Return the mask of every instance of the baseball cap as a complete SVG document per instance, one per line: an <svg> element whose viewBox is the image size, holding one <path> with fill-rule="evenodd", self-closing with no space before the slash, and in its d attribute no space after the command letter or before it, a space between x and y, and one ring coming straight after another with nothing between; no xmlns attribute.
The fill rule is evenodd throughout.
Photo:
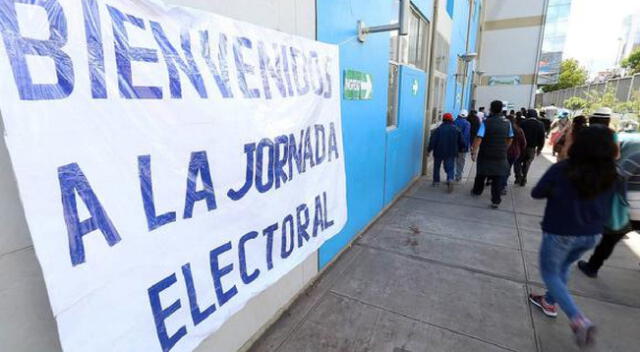
<svg viewBox="0 0 640 352"><path fill-rule="evenodd" d="M466 118L468 115L468 111L466 109L462 109L459 114L459 116L464 117Z"/></svg>
<svg viewBox="0 0 640 352"><path fill-rule="evenodd" d="M451 113L444 113L443 116L443 120L447 120L449 121L453 120L453 117Z"/></svg>

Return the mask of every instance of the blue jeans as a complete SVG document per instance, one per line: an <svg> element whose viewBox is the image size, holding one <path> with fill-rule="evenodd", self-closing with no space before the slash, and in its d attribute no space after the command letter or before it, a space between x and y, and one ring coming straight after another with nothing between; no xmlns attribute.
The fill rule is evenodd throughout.
<svg viewBox="0 0 640 352"><path fill-rule="evenodd" d="M440 183L440 168L443 163L444 165L444 169L447 176L447 182L453 181L454 177L455 167L455 163L456 157L446 158L442 158L434 157L433 180L434 183Z"/></svg>
<svg viewBox="0 0 640 352"><path fill-rule="evenodd" d="M460 152L456 158L455 173L455 179L459 181L460 180L462 179L463 174L466 160L467 152Z"/></svg>
<svg viewBox="0 0 640 352"><path fill-rule="evenodd" d="M510 178L512 169L515 162L515 160L509 159L508 158L509 168L508 173L506 177L504 179L503 186L504 184L503 189L506 189L508 184L508 179Z"/></svg>
<svg viewBox="0 0 640 352"><path fill-rule="evenodd" d="M543 238L540 250L539 260L541 276L547 288L547 292L545 296L546 301L551 304L558 303L570 320L582 315L575 303L568 291L567 284L571 266L575 262L586 252L594 247L602 235L573 236L564 236L547 233L543 233Z"/></svg>

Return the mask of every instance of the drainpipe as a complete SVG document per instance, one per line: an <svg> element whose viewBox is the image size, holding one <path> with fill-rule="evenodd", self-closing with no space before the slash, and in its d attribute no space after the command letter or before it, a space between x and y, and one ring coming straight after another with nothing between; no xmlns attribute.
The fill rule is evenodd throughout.
<svg viewBox="0 0 640 352"><path fill-rule="evenodd" d="M430 133L431 121L433 117L431 114L433 110L434 80L435 62L436 55L435 50L435 45L437 29L439 4L440 0L433 0L433 14L432 18L429 57L429 64L427 90L426 95L427 101L425 105L428 113L425 116L424 128L423 147L422 175L427 175L428 171L428 163L429 159L426 150L429 141Z"/></svg>
<svg viewBox="0 0 640 352"><path fill-rule="evenodd" d="M469 3L468 19L467 28L466 39L465 50L465 54L469 53L469 43L472 15L475 0L471 0ZM467 87L468 75L468 68L469 62L465 62L465 69L462 88L461 97L461 108L464 108L464 104L465 92Z"/></svg>

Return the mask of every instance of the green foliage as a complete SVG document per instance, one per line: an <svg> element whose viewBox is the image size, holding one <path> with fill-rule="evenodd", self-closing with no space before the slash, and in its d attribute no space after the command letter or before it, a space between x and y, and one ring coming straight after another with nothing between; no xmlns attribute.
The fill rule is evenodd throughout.
<svg viewBox="0 0 640 352"><path fill-rule="evenodd" d="M581 110L586 108L589 104L589 103L586 99L579 97L574 96L569 98L564 101L564 107L571 110Z"/></svg>
<svg viewBox="0 0 640 352"><path fill-rule="evenodd" d="M583 112L589 114L602 107L607 107L612 108L615 112L615 108L618 106L619 102L616 97L615 90L613 87L609 87L604 93L600 93L599 91L595 90L589 92L586 99L590 103L584 108Z"/></svg>
<svg viewBox="0 0 640 352"><path fill-rule="evenodd" d="M557 90L579 86L585 84L588 76L587 70L580 66L579 62L574 59L567 59L562 61L560 67L560 71L557 83L552 85L547 85L542 88L543 92L548 92Z"/></svg>
<svg viewBox="0 0 640 352"><path fill-rule="evenodd" d="M621 113L626 113L640 115L640 92L634 92L633 96L632 96L631 100L625 102L621 102L614 106L613 111Z"/></svg>
<svg viewBox="0 0 640 352"><path fill-rule="evenodd" d="M621 66L624 68L628 69L630 74L635 74L640 73L640 48L639 48L634 51L627 57L621 62Z"/></svg>
<svg viewBox="0 0 640 352"><path fill-rule="evenodd" d="M570 97L564 101L563 107L588 116L600 107L610 107L615 113L623 115L621 116L617 115L612 118L611 127L617 130L622 128L626 129L628 125L623 121L630 119L640 122L640 92L634 92L630 100L625 102L618 101L616 97L614 88L611 87L601 94L598 90L593 90L586 94L586 98L578 97Z"/></svg>

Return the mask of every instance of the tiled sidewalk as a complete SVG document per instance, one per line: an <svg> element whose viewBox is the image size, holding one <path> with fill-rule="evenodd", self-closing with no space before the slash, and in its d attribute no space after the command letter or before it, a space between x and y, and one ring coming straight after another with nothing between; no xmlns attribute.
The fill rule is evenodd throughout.
<svg viewBox="0 0 640 352"><path fill-rule="evenodd" d="M563 316L553 320L530 308L527 299L528 291L542 292L537 262L537 252L541 236L539 226L545 203L529 198L530 188L550 164L548 156L535 159L530 177L530 185L524 188L511 187L499 210L490 210L488 193L479 198L469 197L472 179L468 176L453 194L445 194L445 187L431 188L429 178L421 179L327 270L251 348L254 352L273 351L372 351L405 352L432 351L460 352L503 351L576 351L567 319ZM598 343L592 351L640 351L640 335L638 331L640 320L640 249L640 236L633 234L620 244L596 280L586 278L580 272L573 272L571 287L578 303L599 327ZM469 170L468 175L474 175L476 170Z"/></svg>

